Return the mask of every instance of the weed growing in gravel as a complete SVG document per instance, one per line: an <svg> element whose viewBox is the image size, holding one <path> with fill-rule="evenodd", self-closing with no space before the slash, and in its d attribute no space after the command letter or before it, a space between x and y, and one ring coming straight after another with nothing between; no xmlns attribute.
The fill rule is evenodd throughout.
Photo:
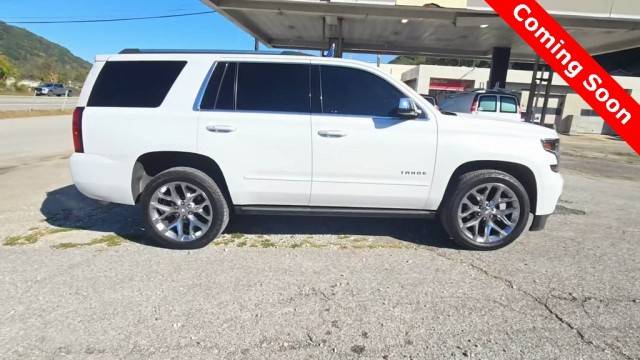
<svg viewBox="0 0 640 360"><path fill-rule="evenodd" d="M211 243L214 246L224 246L232 244L236 241L235 240L233 237L224 235L219 238L215 240Z"/></svg>
<svg viewBox="0 0 640 360"><path fill-rule="evenodd" d="M263 248L274 248L278 246L270 240L268 239L264 239L260 241L259 246Z"/></svg>
<svg viewBox="0 0 640 360"><path fill-rule="evenodd" d="M307 236L301 240L295 241L293 236L284 239L280 238L275 240L264 235L250 235L235 233L224 235L214 241L212 246L244 248L246 247L253 248L302 249L318 249L335 248L343 250L394 249L406 249L412 247L407 244L399 242L370 242L370 239L363 237L352 237L348 235L340 235L337 240L332 241L324 238L315 238L312 236Z"/></svg>
<svg viewBox="0 0 640 360"><path fill-rule="evenodd" d="M4 246L21 246L34 244L40 240L44 236L52 234L72 231L74 229L66 228L31 228L29 232L23 235L11 236L6 238L3 243Z"/></svg>
<svg viewBox="0 0 640 360"><path fill-rule="evenodd" d="M104 245L108 247L113 247L121 245L124 239L117 235L113 234L109 234L92 240L88 242L82 243L63 243L52 245L52 248L62 250L75 248L92 246L97 245Z"/></svg>

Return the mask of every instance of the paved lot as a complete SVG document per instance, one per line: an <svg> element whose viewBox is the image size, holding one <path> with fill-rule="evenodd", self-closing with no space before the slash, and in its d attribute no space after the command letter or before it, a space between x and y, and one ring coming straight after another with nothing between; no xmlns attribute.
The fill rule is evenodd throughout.
<svg viewBox="0 0 640 360"><path fill-rule="evenodd" d="M169 251L149 245L141 234L139 214L135 208L100 204L84 198L70 185L66 156L70 153L69 119L61 117L0 121L0 185L3 200L0 204L0 274L0 358L193 358L438 359L640 359L640 221L640 160L619 140L597 137L563 138L563 164L567 185L559 208L545 232L528 234L510 247L490 254L455 249L435 221L257 217L237 218L217 244L198 251Z"/></svg>
<svg viewBox="0 0 640 360"><path fill-rule="evenodd" d="M38 110L61 109L61 110L74 108L78 98L74 97L64 98L66 97L30 96L22 96L0 95L0 111L29 110Z"/></svg>

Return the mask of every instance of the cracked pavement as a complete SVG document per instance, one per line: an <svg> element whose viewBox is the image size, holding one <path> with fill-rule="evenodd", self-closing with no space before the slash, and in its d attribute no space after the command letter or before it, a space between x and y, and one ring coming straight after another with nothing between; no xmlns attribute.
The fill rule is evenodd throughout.
<svg viewBox="0 0 640 360"><path fill-rule="evenodd" d="M0 358L111 358L330 359L640 359L640 221L639 162L636 155L623 156L625 145L612 139L563 138L563 170L567 185L557 212L544 232L528 233L511 246L497 252L473 252L456 249L435 221L264 217L238 217L217 244L198 251L172 251L154 247L141 236L139 214L136 208L97 203L80 196L70 184L66 160L69 151L68 118L59 117L0 122L0 137L14 139L0 146L0 186L4 200L0 205L0 240L18 236L21 246L0 246ZM35 134L30 148L10 144L40 128L55 144ZM606 153L598 153L591 145L604 140ZM112 242L90 242L115 233ZM58 244L83 244L77 248Z"/></svg>

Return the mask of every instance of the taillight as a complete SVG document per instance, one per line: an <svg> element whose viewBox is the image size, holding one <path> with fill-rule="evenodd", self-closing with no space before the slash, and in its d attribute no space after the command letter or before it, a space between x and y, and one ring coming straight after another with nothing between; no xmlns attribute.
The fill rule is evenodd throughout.
<svg viewBox="0 0 640 360"><path fill-rule="evenodd" d="M471 106L470 112L473 113L477 112L478 110L478 98L476 97L473 102Z"/></svg>
<svg viewBox="0 0 640 360"><path fill-rule="evenodd" d="M84 152L82 132L82 118L84 107L76 107L73 113L72 128L74 147L75 152L80 153Z"/></svg>

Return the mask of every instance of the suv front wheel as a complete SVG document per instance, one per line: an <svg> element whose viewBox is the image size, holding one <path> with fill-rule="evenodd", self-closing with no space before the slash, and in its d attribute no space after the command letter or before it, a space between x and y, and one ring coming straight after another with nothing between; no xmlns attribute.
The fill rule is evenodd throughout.
<svg viewBox="0 0 640 360"><path fill-rule="evenodd" d="M452 194L446 199L440 215L443 226L456 243L467 249L480 250L492 250L501 248L508 245L519 237L525 229L527 224L530 210L530 202L526 190L518 180L505 172L494 170L479 170L462 175L458 180Z"/></svg>
<svg viewBox="0 0 640 360"><path fill-rule="evenodd" d="M145 222L147 233L161 246L177 249L192 249L204 247L220 235L228 223L229 217L229 209L226 201L221 191L214 181L203 172L190 168L174 168L165 171L154 177L145 188L141 201L144 211Z"/></svg>

